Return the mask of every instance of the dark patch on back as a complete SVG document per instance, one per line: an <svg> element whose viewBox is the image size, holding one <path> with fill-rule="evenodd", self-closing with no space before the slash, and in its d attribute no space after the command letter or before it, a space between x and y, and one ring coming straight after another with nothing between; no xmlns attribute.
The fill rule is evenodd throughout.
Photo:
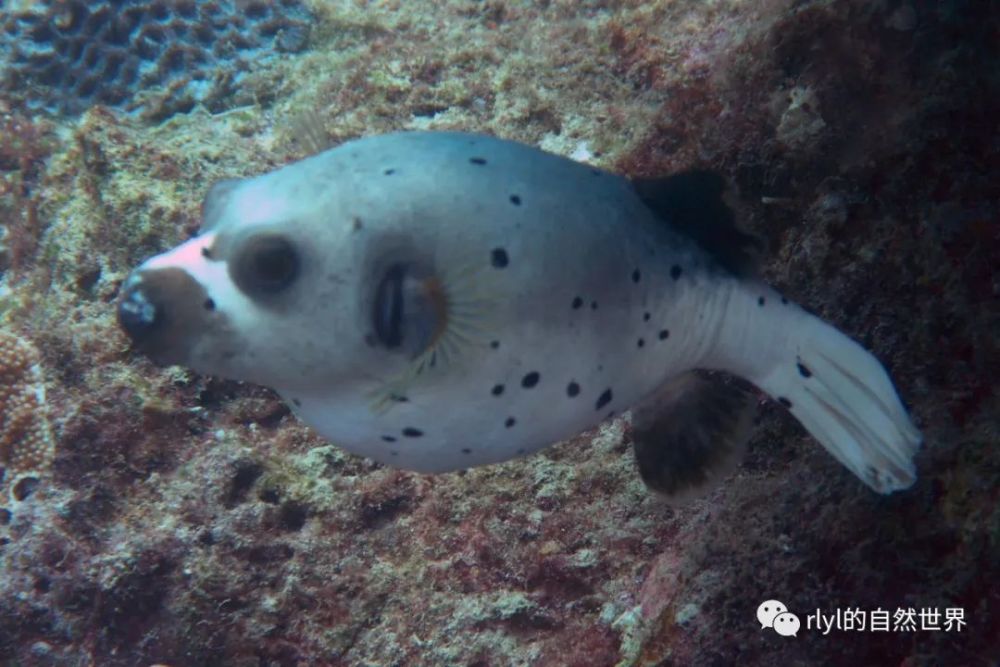
<svg viewBox="0 0 1000 667"><path fill-rule="evenodd" d="M761 243L757 238L738 229L732 211L722 199L726 180L717 172L693 170L663 178L653 179L640 178L631 180L637 195L655 214L678 231L692 239L715 259L726 270L738 276L746 276L752 273L755 266L755 255L760 249Z"/></svg>
<svg viewBox="0 0 1000 667"><path fill-rule="evenodd" d="M491 263L493 267L500 269L507 267L509 261L509 257L505 249L501 248L496 248L491 251Z"/></svg>

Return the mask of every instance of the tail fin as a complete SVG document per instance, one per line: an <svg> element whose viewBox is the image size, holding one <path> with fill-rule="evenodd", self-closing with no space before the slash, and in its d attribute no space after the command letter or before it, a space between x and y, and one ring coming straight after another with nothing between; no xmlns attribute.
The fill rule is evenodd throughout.
<svg viewBox="0 0 1000 667"><path fill-rule="evenodd" d="M912 458L922 442L921 433L911 422L886 371L876 358L855 342L825 322L804 312L787 340L787 351L782 362L775 364L763 378L748 378L784 405L829 452L876 492L885 494L910 487L917 477Z"/></svg>

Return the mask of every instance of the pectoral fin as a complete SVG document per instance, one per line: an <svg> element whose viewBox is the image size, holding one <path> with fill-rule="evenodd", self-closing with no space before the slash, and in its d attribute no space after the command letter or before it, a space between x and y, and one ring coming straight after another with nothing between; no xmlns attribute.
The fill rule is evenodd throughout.
<svg viewBox="0 0 1000 667"><path fill-rule="evenodd" d="M633 409L633 434L635 455L641 477L648 487L672 500L683 501L701 494L732 471L740 461L751 432L756 411L756 401L751 393L727 376L697 372L690 372L671 380Z"/></svg>

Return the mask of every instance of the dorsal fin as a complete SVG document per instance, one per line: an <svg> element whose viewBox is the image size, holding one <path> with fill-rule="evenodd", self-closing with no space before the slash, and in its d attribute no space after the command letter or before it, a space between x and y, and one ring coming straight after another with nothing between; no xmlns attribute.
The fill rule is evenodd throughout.
<svg viewBox="0 0 1000 667"><path fill-rule="evenodd" d="M733 212L723 199L725 180L719 173L703 170L692 170L661 178L645 178L631 179L639 197L651 210L677 230L694 240L725 269L738 276L746 276L754 273L761 244L757 238L740 230L735 223Z"/></svg>

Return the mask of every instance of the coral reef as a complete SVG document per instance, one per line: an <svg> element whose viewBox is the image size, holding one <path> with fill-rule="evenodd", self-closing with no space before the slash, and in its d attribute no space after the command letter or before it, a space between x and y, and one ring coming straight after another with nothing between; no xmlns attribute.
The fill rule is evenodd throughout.
<svg viewBox="0 0 1000 667"><path fill-rule="evenodd" d="M248 68L279 53L302 51L308 39L309 14L298 0L276 2L225 0L125 0L113 3L78 0L42 0L6 13L0 25L0 65L6 73L0 82L0 88L27 107L75 114L97 103L139 112L151 119L162 119L202 103L214 110L222 109Z"/></svg>
<svg viewBox="0 0 1000 667"><path fill-rule="evenodd" d="M3 470L3 476L0 480L0 497L9 493L12 500L21 501L29 495L38 481L37 476L47 472L54 456L54 439L51 431L48 408L45 398L45 388L37 351L28 341L0 328L0 466Z"/></svg>
<svg viewBox="0 0 1000 667"><path fill-rule="evenodd" d="M989 665L1000 655L1000 453L997 332L1000 328L1000 166L995 157L1000 68L993 3L827 0L751 2L368 2L314 0L310 50L263 63L213 114L201 107L156 126L108 107L87 108L77 122L43 121L19 108L16 90L0 92L0 122L25 132L0 135L0 205L8 250L0 285L0 314L6 331L28 334L43 366L57 449L46 482L0 515L0 662L28 665L404 665L625 667L799 664ZM114 321L115 298L130 267L196 231L199 204L211 180L264 172L330 141L396 128L485 130L636 175L650 176L694 166L718 169L733 184L731 197L742 224L770 245L766 279L856 337L886 363L926 437L914 488L885 498L871 493L816 445L778 406L766 403L744 465L709 496L680 507L665 507L645 491L634 469L627 416L523 461L439 476L408 475L350 456L313 436L269 390L153 366L130 352ZM759 628L757 605L777 597L804 619L816 609L962 608L967 624L961 631L801 631L793 639Z"/></svg>
<svg viewBox="0 0 1000 667"><path fill-rule="evenodd" d="M38 217L38 200L36 187L44 169L44 163L58 143L53 138L54 126L43 120L35 119L24 113L12 112L4 101L0 99L0 276L11 267L22 266L32 258L37 246L43 227Z"/></svg>

